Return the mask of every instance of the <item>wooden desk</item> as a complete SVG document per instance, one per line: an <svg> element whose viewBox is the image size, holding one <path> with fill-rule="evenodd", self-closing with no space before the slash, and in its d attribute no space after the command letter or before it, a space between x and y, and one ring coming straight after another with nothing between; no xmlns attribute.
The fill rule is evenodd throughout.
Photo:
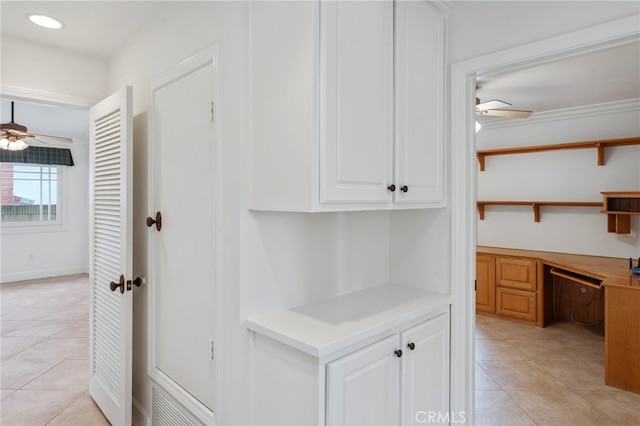
<svg viewBox="0 0 640 426"><path fill-rule="evenodd" d="M504 256L534 260L540 265L538 280L536 309L537 325L544 326L544 322L549 316L549 295L545 295L545 287L548 291L548 283L544 283L545 278L544 267L551 267L572 273L592 279L604 289L605 367L605 384L635 392L640 394L640 276L630 274L628 259L614 258L525 250L478 246L477 251L478 255Z"/></svg>

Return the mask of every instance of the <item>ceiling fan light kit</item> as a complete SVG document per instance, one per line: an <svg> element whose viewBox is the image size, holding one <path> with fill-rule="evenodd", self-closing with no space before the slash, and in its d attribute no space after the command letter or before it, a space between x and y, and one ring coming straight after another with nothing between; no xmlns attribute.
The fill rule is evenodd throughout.
<svg viewBox="0 0 640 426"><path fill-rule="evenodd" d="M485 102L480 102L480 98L476 98L476 112L478 115L482 115L511 118L528 118L532 113L532 111L522 110L517 110L503 109L512 106L510 103L496 99Z"/></svg>
<svg viewBox="0 0 640 426"><path fill-rule="evenodd" d="M5 138L1 138L0 141L0 149L11 151L18 151L23 150L29 147L22 139L13 140Z"/></svg>
<svg viewBox="0 0 640 426"><path fill-rule="evenodd" d="M2 124L0 126L0 149L10 150L11 151L17 151L26 149L29 145L23 140L36 137L33 134L27 133L27 127L14 122L14 103L12 100L11 105L11 122Z"/></svg>

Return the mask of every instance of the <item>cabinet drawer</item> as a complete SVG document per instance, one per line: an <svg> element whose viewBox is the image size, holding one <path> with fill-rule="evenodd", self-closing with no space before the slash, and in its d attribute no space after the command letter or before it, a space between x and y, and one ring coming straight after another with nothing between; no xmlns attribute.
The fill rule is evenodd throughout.
<svg viewBox="0 0 640 426"><path fill-rule="evenodd" d="M503 257L496 257L496 285L510 288L535 291L537 287L537 261L532 259L527 259Z"/></svg>
<svg viewBox="0 0 640 426"><path fill-rule="evenodd" d="M511 317L531 321L536 321L536 294L532 292L497 287L496 290L496 314Z"/></svg>

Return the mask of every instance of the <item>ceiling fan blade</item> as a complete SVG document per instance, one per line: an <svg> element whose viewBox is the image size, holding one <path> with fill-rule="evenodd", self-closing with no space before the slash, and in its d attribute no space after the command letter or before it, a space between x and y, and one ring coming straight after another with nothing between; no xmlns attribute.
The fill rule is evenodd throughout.
<svg viewBox="0 0 640 426"><path fill-rule="evenodd" d="M502 117L513 118L528 118L532 113L532 111L516 110L489 109L482 111L482 114L485 115Z"/></svg>
<svg viewBox="0 0 640 426"><path fill-rule="evenodd" d="M46 144L47 143L61 143L72 144L73 142L72 138L53 136L47 135L35 134L35 139Z"/></svg>
<svg viewBox="0 0 640 426"><path fill-rule="evenodd" d="M500 100L495 99L489 101L476 104L476 109L483 110L495 109L506 108L511 106L511 104Z"/></svg>
<svg viewBox="0 0 640 426"><path fill-rule="evenodd" d="M35 135L25 132L5 127L3 127L0 131L0 137L9 138L22 139L33 138L34 136Z"/></svg>

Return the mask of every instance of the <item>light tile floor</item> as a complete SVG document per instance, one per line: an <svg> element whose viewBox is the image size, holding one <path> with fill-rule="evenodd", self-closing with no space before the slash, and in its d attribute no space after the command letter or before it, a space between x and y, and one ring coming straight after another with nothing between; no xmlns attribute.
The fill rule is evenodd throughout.
<svg viewBox="0 0 640 426"><path fill-rule="evenodd" d="M640 425L640 395L604 386L604 341L602 333L570 323L560 323L542 328L490 316L476 315L476 425L557 425ZM44 425L97 426L109 424L88 394L88 319L89 287L87 274L0 285L0 342L1 362L0 425L7 426L19 425L38 426Z"/></svg>
<svg viewBox="0 0 640 426"><path fill-rule="evenodd" d="M568 322L561 322L542 328L509 320L478 314L476 318L476 405L475 424L492 426L537 425L569 426L640 425L640 395L604 385L604 337L602 332Z"/></svg>
<svg viewBox="0 0 640 426"><path fill-rule="evenodd" d="M31 426L54 425L83 426L110 425L88 394L89 360L89 282L87 274L77 275L4 284L0 285L0 327L1 377L0 424L4 426L25 425Z"/></svg>

